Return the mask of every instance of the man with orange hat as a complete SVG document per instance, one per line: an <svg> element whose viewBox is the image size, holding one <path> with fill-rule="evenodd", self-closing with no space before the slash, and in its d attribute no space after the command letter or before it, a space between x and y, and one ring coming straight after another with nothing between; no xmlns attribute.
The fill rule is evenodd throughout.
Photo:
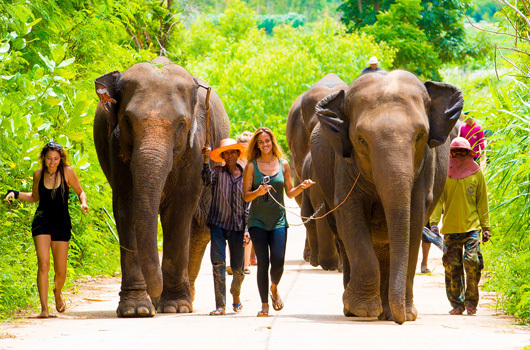
<svg viewBox="0 0 530 350"><path fill-rule="evenodd" d="M480 231L482 231L482 244L490 239L490 226L488 210L487 188L484 176L479 166L473 159L471 146L465 138L457 137L451 142L448 175L442 195L434 212L431 217L432 231L439 232L438 225L443 209L443 218L441 232L444 236L444 244L446 248L443 255L443 262L445 269L445 279L447 296L453 308L449 313L453 315L461 315L466 310L468 315L476 314L479 297L479 290L478 286L483 266L483 259L480 249ZM466 277L464 284L464 268Z"/></svg>
<svg viewBox="0 0 530 350"><path fill-rule="evenodd" d="M233 297L233 309L236 313L241 310L240 291L244 276L243 270L244 262L244 248L250 241L246 228L246 222L248 206L243 197L243 168L236 162L246 148L244 144L238 143L233 139L222 139L219 147L210 152L210 147L203 147L204 163L202 175L203 181L206 186L211 186L212 200L207 222L210 228L211 240L211 260L213 269L216 309L209 315L226 315L226 241L228 243L231 254L230 264L233 274L233 278L230 292ZM210 170L209 159L217 163L226 163L222 166L216 166Z"/></svg>

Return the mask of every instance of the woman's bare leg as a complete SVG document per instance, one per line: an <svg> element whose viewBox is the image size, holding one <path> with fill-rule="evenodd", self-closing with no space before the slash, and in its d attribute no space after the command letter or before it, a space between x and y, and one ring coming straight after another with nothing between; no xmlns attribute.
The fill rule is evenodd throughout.
<svg viewBox="0 0 530 350"><path fill-rule="evenodd" d="M54 272L55 270L54 285L55 283L54 293L57 312L64 312L66 309L66 304L63 298L62 294L62 290L65 283L66 278L67 266L67 259L69 246L69 242L61 241L51 241L51 247L53 256L54 264Z"/></svg>
<svg viewBox="0 0 530 350"><path fill-rule="evenodd" d="M41 305L41 312L38 318L45 318L49 317L48 302L48 292L49 284L48 277L50 266L50 257L51 235L39 235L34 237L34 241L37 255L38 263L37 284Z"/></svg>

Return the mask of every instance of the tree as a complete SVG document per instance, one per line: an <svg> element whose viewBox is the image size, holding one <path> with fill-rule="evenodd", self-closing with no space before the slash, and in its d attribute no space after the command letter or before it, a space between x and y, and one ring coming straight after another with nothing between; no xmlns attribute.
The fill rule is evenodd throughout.
<svg viewBox="0 0 530 350"><path fill-rule="evenodd" d="M367 31L373 34L378 42L385 40L400 51L402 58L412 58L422 60L431 66L422 68L420 73L430 78L435 78L439 76L437 72L438 66L442 63L457 61L463 59L462 53L473 54L465 50L466 38L463 23L463 16L465 11L469 6L469 0L441 0L437 1L429 0L407 1L381 0L365 3L360 0L347 0L338 8L345 13L341 20L348 26L350 31L371 26ZM418 68L413 66L414 62L401 60L397 56L395 68L406 68L416 72ZM412 38L413 42L409 42Z"/></svg>

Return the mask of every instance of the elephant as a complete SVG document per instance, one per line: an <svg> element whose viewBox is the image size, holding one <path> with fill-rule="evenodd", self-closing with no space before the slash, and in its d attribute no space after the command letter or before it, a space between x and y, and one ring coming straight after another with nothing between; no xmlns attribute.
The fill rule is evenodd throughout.
<svg viewBox="0 0 530 350"><path fill-rule="evenodd" d="M160 312L193 313L192 299L193 285L210 235L204 223L209 207L209 192L201 180L203 157L201 152L207 138L211 147L218 147L220 140L229 136L229 119L219 96L212 90L209 97L210 118L207 122L206 90L200 87L206 83L193 77L184 69L163 56L152 61L135 64L122 73L115 71L95 79L96 91L100 100L96 110L93 131L95 146L101 167L112 189L113 210L120 241L122 278L119 304L117 310L118 317L148 317ZM163 232L163 257L160 265L157 243L158 217L159 213Z"/></svg>
<svg viewBox="0 0 530 350"><path fill-rule="evenodd" d="M331 211L325 200L320 186L312 186L304 190L301 208L301 215L304 217L309 217L316 213L316 220L305 220L304 224L306 228L307 239L310 249L309 261L313 267L319 265L325 270L338 270L342 273L342 262L337 247L339 243L335 238L337 233L335 220L333 214L322 217L325 213ZM313 167L311 152L306 155L302 170L302 178L315 178Z"/></svg>
<svg viewBox="0 0 530 350"><path fill-rule="evenodd" d="M429 81L423 83L412 73L402 70L395 70L388 73L377 73L362 75L353 81L347 90L338 90L317 103L316 110L319 122L310 136L310 147L316 181L328 205L333 208L343 203L335 212L338 234L343 245L341 252L344 262L344 315L349 316L378 317L382 320L392 320L399 324L417 319L417 310L413 302L413 285L422 230L442 193L447 174L450 138L463 107L463 95L459 88L445 83Z"/></svg>
<svg viewBox="0 0 530 350"><path fill-rule="evenodd" d="M299 184L303 178L311 178L310 174L302 175L302 170L306 157L310 152L309 142L311 133L318 121L315 111L316 104L325 97L334 92L347 89L348 85L335 74L331 73L325 76L295 100L290 109L286 126L286 136L291 155L291 159L294 165L295 185ZM328 229L322 230L323 226L310 220L306 225L306 246L304 250L304 259L314 266L320 265L326 270L336 270L340 264L334 237ZM302 216L309 216L315 213L311 205L311 200L307 199L305 206L302 210ZM323 198L316 198L317 189L311 190L306 193L312 193L316 203L323 203ZM304 194L296 198L299 205L303 207L302 203L308 195Z"/></svg>

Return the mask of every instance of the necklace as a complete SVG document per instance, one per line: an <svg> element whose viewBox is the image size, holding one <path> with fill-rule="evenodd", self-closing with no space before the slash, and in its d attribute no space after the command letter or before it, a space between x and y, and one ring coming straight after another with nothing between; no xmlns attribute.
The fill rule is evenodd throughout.
<svg viewBox="0 0 530 350"><path fill-rule="evenodd" d="M50 179L56 175L56 172L52 173L50 173L47 169L46 171L48 174Z"/></svg>

